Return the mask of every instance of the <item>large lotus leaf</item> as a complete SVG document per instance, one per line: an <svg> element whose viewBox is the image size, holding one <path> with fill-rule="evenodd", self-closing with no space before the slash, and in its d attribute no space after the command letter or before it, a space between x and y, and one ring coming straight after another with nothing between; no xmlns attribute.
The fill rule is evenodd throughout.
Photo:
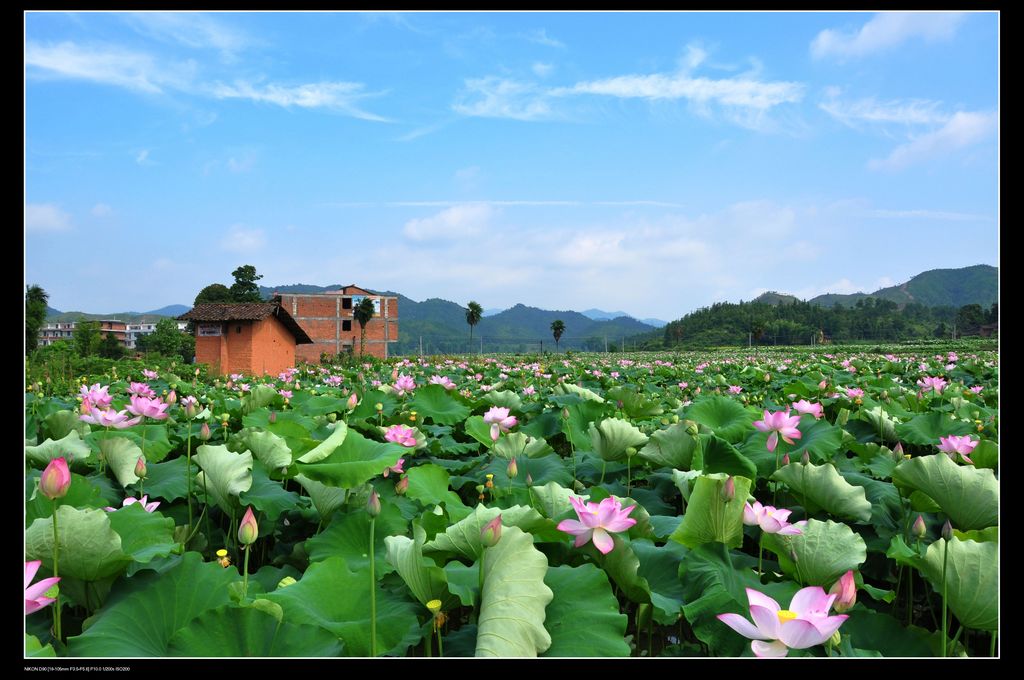
<svg viewBox="0 0 1024 680"><path fill-rule="evenodd" d="M308 464L320 462L327 458L340 447L347 437L348 433L348 426L343 422L337 421L334 426L330 435L323 441L318 444L312 449L297 459L298 463L304 463ZM357 482L354 486L363 482Z"/></svg>
<svg viewBox="0 0 1024 680"><path fill-rule="evenodd" d="M927 657L933 655L928 638L928 632L915 626L907 627L890 615L858 607L848 612L849 617L842 625L840 631L843 636L850 636L852 646L859 649L874 650L886 657Z"/></svg>
<svg viewBox="0 0 1024 680"><path fill-rule="evenodd" d="M465 433L487 448L491 448L495 443L490 436L490 425L484 422L482 416L470 416L464 423Z"/></svg>
<svg viewBox="0 0 1024 680"><path fill-rule="evenodd" d="M252 412L257 409L269 405L278 395L277 389L269 385L257 385L241 398L243 414Z"/></svg>
<svg viewBox="0 0 1024 680"><path fill-rule="evenodd" d="M25 446L25 457L34 464L44 467L52 460L63 457L71 464L84 460L92 454L88 445L82 440L77 431L73 430L60 440L46 439L43 443L36 446Z"/></svg>
<svg viewBox="0 0 1024 680"><path fill-rule="evenodd" d="M408 449L400 445L392 443L382 443L367 439L357 432L349 431L343 442L326 457L312 463L300 462L297 465L299 471L308 477L329 485L344 488L354 488L380 475L385 468L395 466L398 460Z"/></svg>
<svg viewBox="0 0 1024 680"><path fill-rule="evenodd" d="M494 406L509 408L512 412L521 412L522 400L520 396L513 391L505 390L494 390L484 395L483 401Z"/></svg>
<svg viewBox="0 0 1024 680"><path fill-rule="evenodd" d="M308 624L328 629L344 643L344 653L349 656L370 656L370 582L369 565L352 571L343 558L335 556L324 561L311 563L301 579L293 585L269 593L264 597L282 606L285 621L298 624ZM417 640L419 624L415 612L420 608L374 583L376 595L376 626L378 654L402 654L406 646Z"/></svg>
<svg viewBox="0 0 1024 680"><path fill-rule="evenodd" d="M867 500L864 488L851 485L837 472L836 468L829 464L817 465L798 463L792 463L781 468L772 475L771 480L784 482L808 508L822 508L831 514L865 522L870 521L872 510L871 503Z"/></svg>
<svg viewBox="0 0 1024 680"><path fill-rule="evenodd" d="M702 469L705 474L723 473L728 475L745 477L752 480L756 478L757 472L756 466L730 443L716 435L700 435L701 447Z"/></svg>
<svg viewBox="0 0 1024 680"><path fill-rule="evenodd" d="M538 458L521 458L517 460L518 472L515 485L522 485L529 474L532 483L542 485L553 481L563 485L569 485L572 481L571 464L556 455L549 455ZM510 484L507 470L508 464L504 459L493 457L481 472L484 474L491 473L495 475L493 481L496 486L505 488Z"/></svg>
<svg viewBox="0 0 1024 680"><path fill-rule="evenodd" d="M335 510L345 502L347 493L345 489L326 485L298 473L294 478L308 494L322 520L327 520Z"/></svg>
<svg viewBox="0 0 1024 680"><path fill-rule="evenodd" d="M175 446L168 439L167 425L148 423L144 425L139 425L119 431L117 436L127 437L143 450L148 462L161 462ZM107 432L93 432L94 435L105 436ZM145 447L142 446L145 439Z"/></svg>
<svg viewBox="0 0 1024 680"><path fill-rule="evenodd" d="M631 419L643 418L662 414L664 410L660 403L637 393L634 389L624 386L617 386L607 391L606 398L609 402L613 403Z"/></svg>
<svg viewBox="0 0 1024 680"><path fill-rule="evenodd" d="M306 541L305 548L311 562L322 561L334 556L341 556L352 569L369 568L369 534L370 518L368 513L361 507L346 513L336 511L329 525L320 533ZM382 503L382 509L375 521L374 537L376 573L379 575L391 572L392 568L386 560L385 537L392 535L405 535L408 530L408 525L397 506L389 503Z"/></svg>
<svg viewBox="0 0 1024 680"><path fill-rule="evenodd" d="M453 596L448 592L446 572L431 560L423 556L422 547L426 539L426 534L422 527L413 523L413 539L403 536L390 536L385 539L387 560L400 575L414 596L423 604L435 599L442 601L443 608L455 603Z"/></svg>
<svg viewBox="0 0 1024 680"><path fill-rule="evenodd" d="M24 653L25 657L30 657L34 658L39 657L55 657L56 653L51 644L42 645L38 638L32 635L25 633L25 644Z"/></svg>
<svg viewBox="0 0 1024 680"><path fill-rule="evenodd" d="M879 439L884 442L896 442L898 438L896 431L896 425L900 422L892 417L880 405L870 409L862 408L858 413L859 418L871 424L874 428L876 435L880 434Z"/></svg>
<svg viewBox="0 0 1024 680"><path fill-rule="evenodd" d="M603 419L599 424L591 423L589 427L589 435L594 452L605 461L617 461L625 458L627 447L640 447L647 442L647 436L628 421L615 418Z"/></svg>
<svg viewBox="0 0 1024 680"><path fill-rule="evenodd" d="M757 558L742 553L732 552L720 543L713 543L691 550L684 557L678 574L683 588L683 614L698 639L707 645L715 656L737 656L743 653L750 654L750 642L717 619L718 614L730 612L749 618L749 606L745 588L752 588L776 600L782 606L786 606L798 589L798 585L789 580L761 584L756 573Z"/></svg>
<svg viewBox="0 0 1024 680"><path fill-rule="evenodd" d="M979 542L984 542L991 541L998 542L999 538L999 526L994 526L983 530L977 530L965 531L954 530L953 534L962 541L971 540Z"/></svg>
<svg viewBox="0 0 1024 680"><path fill-rule="evenodd" d="M539 510L544 517L554 520L560 517L564 514L572 511L570 497L574 495L570 490L561 486L555 482L550 482L543 486L534 486L531 490L531 497L534 501L533 506Z"/></svg>
<svg viewBox="0 0 1024 680"><path fill-rule="evenodd" d="M653 616L656 622L662 625L671 625L678 621L684 601L682 585L678 577L679 565L688 550L672 540L662 546L657 546L645 539L631 541L630 546L640 562L639 576L647 581L650 591L650 601L654 608Z"/></svg>
<svg viewBox="0 0 1024 680"><path fill-rule="evenodd" d="M555 386L552 391L556 394L576 395L586 400L593 401L599 403L604 403L605 399L593 391L571 383L564 382Z"/></svg>
<svg viewBox="0 0 1024 680"><path fill-rule="evenodd" d="M977 468L986 468L995 469L998 464L998 444L994 441L986 439L982 439L971 453L970 456Z"/></svg>
<svg viewBox="0 0 1024 680"><path fill-rule="evenodd" d="M962 530L981 529L998 524L999 494L998 484L992 470L980 470L968 465L961 466L951 461L945 453L912 458L899 464L893 473L893 480L897 485L921 491L936 502L949 517L956 528Z"/></svg>
<svg viewBox="0 0 1024 680"><path fill-rule="evenodd" d="M476 652L476 657L535 657L549 648L553 639L544 627L546 605L553 599L553 591L543 582L548 570L547 557L533 546L532 536L515 527L504 527L499 542L484 552L482 565L484 580L479 613Z"/></svg>
<svg viewBox="0 0 1024 680"><path fill-rule="evenodd" d="M252 483L249 489L239 494L239 501L244 506L250 505L266 515L271 521L275 521L283 512L293 509L298 505L300 497L297 493L285 490L281 482L270 479L264 465L258 461L254 461L252 469Z"/></svg>
<svg viewBox="0 0 1024 680"><path fill-rule="evenodd" d="M883 538L888 538L899 531L903 513L902 504L899 493L892 483L874 479L858 472L845 471L840 473L848 483L864 488L866 499L871 505L871 515L870 522L877 534Z"/></svg>
<svg viewBox="0 0 1024 680"><path fill-rule="evenodd" d="M166 501L172 501L187 496L186 469L186 456L181 456L159 463L153 463L147 464L147 475L144 485L145 493L152 499L162 499ZM195 488L193 483L193 492Z"/></svg>
<svg viewBox="0 0 1024 680"><path fill-rule="evenodd" d="M447 506L459 506L463 505L460 497L449 489L449 473L442 467L431 464L414 466L407 472L408 486L406 496L411 499L419 501L427 506L432 504L437 505L443 503Z"/></svg>
<svg viewBox="0 0 1024 680"><path fill-rule="evenodd" d="M565 565L548 568L544 581L555 594L546 611L545 627L551 636L551 646L541 656L548 657L625 657L630 655L630 649L624 638L629 618L619 611L619 604L612 591L606 574L592 564L585 563L577 567Z"/></svg>
<svg viewBox="0 0 1024 680"><path fill-rule="evenodd" d="M97 509L79 509L64 505L57 509L58 524L59 570L61 577L67 576L87 581L94 581L120 573L132 559L122 551L122 539L114 529L106 511ZM53 516L34 520L25 533L25 552L27 560L41 560L48 570L53 570Z"/></svg>
<svg viewBox="0 0 1024 680"><path fill-rule="evenodd" d="M59 500L61 504L79 508L103 508L110 505L100 492L100 488L90 482L90 478L72 473L69 487L65 496ZM52 515L54 505L53 501L38 491L37 487L40 474L36 471L32 471L26 478L25 525L29 526L35 519L48 517Z"/></svg>
<svg viewBox="0 0 1024 680"><path fill-rule="evenodd" d="M78 412L68 410L60 410L46 416L43 421L50 438L55 440L59 440L65 437L72 431L77 431L81 437L89 432L88 426L84 421L80 420Z"/></svg>
<svg viewBox="0 0 1024 680"><path fill-rule="evenodd" d="M798 428L802 435L800 439L795 439L793 445L789 445L785 450L793 460L798 460L806 450L813 459L824 462L832 459L840 450L843 439L843 430L825 420L815 420L811 415L803 415Z"/></svg>
<svg viewBox="0 0 1024 680"><path fill-rule="evenodd" d="M253 455L269 469L287 468L292 463L292 454L284 438L271 432L254 430L248 430L243 440L244 448L250 450Z"/></svg>
<svg viewBox="0 0 1024 680"><path fill-rule="evenodd" d="M669 538L692 549L704 543L720 542L732 547L739 547L743 540L743 511L745 499L749 496L751 480L744 477L734 476L735 493L732 500L723 499L723 489L728 476L723 473L709 476L701 476L694 481L688 505L682 521L678 528Z"/></svg>
<svg viewBox="0 0 1024 680"><path fill-rule="evenodd" d="M451 425L462 422L470 415L471 409L458 398L449 393L442 385L432 384L417 389L413 397L409 400L408 408L438 424Z"/></svg>
<svg viewBox="0 0 1024 680"><path fill-rule="evenodd" d="M666 467L681 470L690 470L697 440L686 431L686 426L681 423L677 423L665 429L656 431L650 435L648 443L639 450L639 456L650 462L656 467Z"/></svg>
<svg viewBox="0 0 1024 680"><path fill-rule="evenodd" d="M177 546L173 536L174 528L174 519L163 516L159 511L147 512L138 502L108 514L111 528L121 537L121 550L136 562L147 563L155 558L169 555ZM63 552L61 558L61 571L63 574Z"/></svg>
<svg viewBox="0 0 1024 680"><path fill-rule="evenodd" d="M536 458L546 456L552 453L552 449L545 440L530 437L520 432L512 432L500 437L493 447L493 452L507 461L514 457L519 458Z"/></svg>
<svg viewBox="0 0 1024 680"><path fill-rule="evenodd" d="M604 556L593 546L592 541L579 549L592 557L628 599L636 603L651 603L651 589L646 579L639 574L641 564L629 541L625 540L618 534L612 534L614 545L613 549Z"/></svg>
<svg viewBox="0 0 1024 680"><path fill-rule="evenodd" d="M325 415L331 413L345 413L347 405L345 400L335 397L327 395L321 395L319 396L313 396L304 400L293 399L293 404L298 411L303 415L308 416L316 416ZM372 400L381 401L374 393Z"/></svg>
<svg viewBox="0 0 1024 680"><path fill-rule="evenodd" d="M575 451L590 450L591 446L589 434L589 425L603 417L604 411L602 404L595 401L580 400L576 403L571 403L563 407L562 412L568 412L568 419L561 418L561 430L569 441ZM579 400L579 397L573 396L562 398Z"/></svg>
<svg viewBox="0 0 1024 680"><path fill-rule="evenodd" d="M927 413L916 416L906 423L899 424L895 428L897 437L903 441L923 446L932 445L938 445L941 437L952 435L964 435L972 432L972 425L957 419L951 420L948 414L937 411L931 411Z"/></svg>
<svg viewBox="0 0 1024 680"><path fill-rule="evenodd" d="M796 535L763 534L763 545L777 554L783 572L805 586L820 586L827 590L848 570L856 570L867 558L866 545L863 539L845 524L811 519L801 527L803 533ZM796 554L796 563L791 558L791 552Z"/></svg>
<svg viewBox="0 0 1024 680"><path fill-rule="evenodd" d="M138 462L143 456L142 450L130 440L122 437L112 437L101 440L100 447L102 454L122 487L137 483L139 480L134 471Z"/></svg>
<svg viewBox="0 0 1024 680"><path fill-rule="evenodd" d="M463 606L471 607L476 605L479 595L479 569L477 564L465 565L457 560L453 560L444 565L448 589L450 593L457 597Z"/></svg>
<svg viewBox="0 0 1024 680"><path fill-rule="evenodd" d="M741 442L752 428L752 423L755 419L740 403L730 398L721 396L701 397L691 405L685 413L685 417L709 428L718 436L733 444Z"/></svg>
<svg viewBox="0 0 1024 680"><path fill-rule="evenodd" d="M280 622L272 615L252 607L240 607L236 605L223 605L217 608L206 611L172 637L168 646L168 656L205 657L335 657L342 655L342 645L335 634L318 626Z"/></svg>
<svg viewBox="0 0 1024 680"><path fill-rule="evenodd" d="M948 545L948 553L946 569L946 591L949 607L963 626L974 629L993 631L997 630L999 599L998 578L999 564L997 542L962 541L954 537L950 542L940 539L929 546L920 567L922 573L930 582L940 597L943 591L943 551Z"/></svg>
<svg viewBox="0 0 1024 680"><path fill-rule="evenodd" d="M204 489L214 501L228 514L235 514L240 508L239 494L252 488L252 468L253 462L251 452L233 453L224 446L203 445L198 448L198 453L192 457L203 471L196 476L196 489Z"/></svg>
<svg viewBox="0 0 1024 680"><path fill-rule="evenodd" d="M478 504L471 514L446 529L443 534L439 534L432 540L426 543L423 548L425 552L451 552L473 560L479 559L483 551L480 534L483 527L501 513L503 526L507 528L515 526L525 531L530 531L548 523L537 511L530 507L514 506L507 508L488 507Z"/></svg>
<svg viewBox="0 0 1024 680"><path fill-rule="evenodd" d="M167 655L168 643L177 631L184 628L194 619L207 610L229 603L228 584L241 578L236 570L223 568L214 561L204 562L202 556L188 551L178 563L165 571L144 571L117 584L102 611L79 636L70 638L68 642L70 655L119 658L138 657L161 657Z"/></svg>

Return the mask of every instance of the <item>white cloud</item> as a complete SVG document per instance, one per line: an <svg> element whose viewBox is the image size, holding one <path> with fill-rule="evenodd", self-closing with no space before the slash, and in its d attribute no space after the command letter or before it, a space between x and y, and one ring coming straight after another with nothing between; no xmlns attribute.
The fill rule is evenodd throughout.
<svg viewBox="0 0 1024 680"><path fill-rule="evenodd" d="M235 224L230 227L228 233L221 239L221 246L224 250L241 253L248 253L260 250L266 245L266 237L263 229L250 229L240 224Z"/></svg>
<svg viewBox="0 0 1024 680"><path fill-rule="evenodd" d="M685 55L680 61L680 71L687 73L694 70L699 66L706 61L708 54L704 48L697 44L692 43L687 46Z"/></svg>
<svg viewBox="0 0 1024 680"><path fill-rule="evenodd" d="M815 37L810 46L811 55L816 58L833 57L842 60L861 57L893 48L912 38L921 38L927 41L947 40L952 37L966 15L958 12L886 12L877 14L859 29L844 31L832 29L823 30Z"/></svg>
<svg viewBox="0 0 1024 680"><path fill-rule="evenodd" d="M388 123L388 119L363 110L356 106L356 101L375 95L363 91L364 87L363 83L325 81L294 86L287 86L274 83L258 85L239 79L232 84L217 83L207 88L210 95L218 99L245 99L256 102L273 104L286 108L296 107L303 108L323 108L346 114L361 119Z"/></svg>
<svg viewBox="0 0 1024 680"><path fill-rule="evenodd" d="M455 112L468 116L499 118L507 118L524 121L529 121L550 118L553 113L543 92L533 84L501 78L495 75L482 78L465 80L463 90L452 107Z"/></svg>
<svg viewBox="0 0 1024 680"><path fill-rule="evenodd" d="M189 12L140 12L123 15L126 21L142 34L167 42L171 42L195 49L212 49L220 51L225 58L232 59L236 53L247 47L252 41L245 33L235 28L230 27L206 14Z"/></svg>
<svg viewBox="0 0 1024 680"><path fill-rule="evenodd" d="M193 62L167 67L157 64L151 55L106 45L84 46L71 42L64 42L54 45L44 45L30 41L25 47L25 62L30 76L39 78L48 77L59 77L85 80L123 87L140 92L155 94L163 92L165 88L183 89L194 75L195 66Z"/></svg>
<svg viewBox="0 0 1024 680"><path fill-rule="evenodd" d="M920 219L950 221L984 221L990 219L983 215L922 209L900 210L876 209L869 212L872 217L885 218L908 219Z"/></svg>
<svg viewBox="0 0 1024 680"><path fill-rule="evenodd" d="M785 103L799 102L802 97L804 86L800 83L780 81L766 82L742 78L733 78L716 80L703 77L694 78L681 74L651 74L647 75L628 75L578 83L571 87L555 89L551 94L559 96L584 94L610 96L621 98L640 98L653 100L668 99L686 99L698 104L717 103L721 105L763 110Z"/></svg>
<svg viewBox="0 0 1024 680"><path fill-rule="evenodd" d="M113 209L108 205L104 203L96 203L91 210L91 214L96 217L101 218L109 216L113 213Z"/></svg>
<svg viewBox="0 0 1024 680"><path fill-rule="evenodd" d="M952 116L942 128L919 136L907 143L897 147L884 159L874 159L868 162L868 167L874 170L899 170L918 162L946 154L952 151L976 144L988 138L996 129L997 118L995 113L967 112L958 112Z"/></svg>
<svg viewBox="0 0 1024 680"><path fill-rule="evenodd" d="M27 232L62 232L69 231L72 227L71 215L63 211L55 204L36 204L30 203L25 205L24 224Z"/></svg>
<svg viewBox="0 0 1024 680"><path fill-rule="evenodd" d="M546 29L536 29L522 36L528 41L547 46L565 49L566 45L560 41L547 35Z"/></svg>
<svg viewBox="0 0 1024 680"><path fill-rule="evenodd" d="M177 264L172 260L164 256L153 261L151 268L161 272L172 272L178 268Z"/></svg>
<svg viewBox="0 0 1024 680"><path fill-rule="evenodd" d="M152 165L155 163L149 159L150 149L142 149L136 154L135 158L135 162L139 165Z"/></svg>
<svg viewBox="0 0 1024 680"><path fill-rule="evenodd" d="M540 62L535 62L531 67L531 69L535 75L541 78L545 78L553 72L554 68L552 64Z"/></svg>
<svg viewBox="0 0 1024 680"><path fill-rule="evenodd" d="M430 217L408 220L403 229L403 233L409 238L415 241L442 240L458 239L479 234L486 228L494 213L493 209L486 203L459 204L446 209Z"/></svg>
<svg viewBox="0 0 1024 680"><path fill-rule="evenodd" d="M857 129L861 123L876 124L895 124L907 126L920 125L939 125L948 121L951 115L940 110L941 102L920 99L877 101L873 96L854 101L841 101L838 96L839 92L837 88L830 88L824 101L820 103L819 107L844 124Z"/></svg>

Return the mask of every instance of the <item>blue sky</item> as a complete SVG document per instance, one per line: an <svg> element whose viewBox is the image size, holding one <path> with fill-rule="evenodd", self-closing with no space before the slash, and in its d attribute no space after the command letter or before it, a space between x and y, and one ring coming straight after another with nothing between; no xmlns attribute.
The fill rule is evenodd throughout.
<svg viewBox="0 0 1024 680"><path fill-rule="evenodd" d="M267 285L348 283L500 309L519 302L550 309L619 309L670 320L715 301L749 299L768 289L801 295L875 290L928 269L998 263L998 14L978 13L377 14L373 13L27 13L25 20L25 279L48 290L52 307L100 313L186 304L209 282L231 283L230 272L241 264L254 264Z"/></svg>

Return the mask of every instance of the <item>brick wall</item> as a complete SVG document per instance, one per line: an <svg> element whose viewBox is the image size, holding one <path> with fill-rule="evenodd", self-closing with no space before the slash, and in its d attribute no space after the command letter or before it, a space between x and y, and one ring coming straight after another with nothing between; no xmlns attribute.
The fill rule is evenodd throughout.
<svg viewBox="0 0 1024 680"><path fill-rule="evenodd" d="M291 332L275 317L271 316L254 324L252 336L252 351L251 368L246 371L256 374L271 374L275 375L295 365L295 339Z"/></svg>
<svg viewBox="0 0 1024 680"><path fill-rule="evenodd" d="M343 294L278 294L283 308L293 316L314 342L310 345L298 345L295 350L295 359L318 363L321 353L344 354L350 346L355 353L359 353L360 337L360 327L353 317L351 308L345 308L345 300L351 300L351 294L362 295L362 290L351 286L343 289ZM397 298L381 297L381 312L367 323L365 353L382 358L388 356L388 343L398 341L398 309ZM349 329L344 329L347 321Z"/></svg>

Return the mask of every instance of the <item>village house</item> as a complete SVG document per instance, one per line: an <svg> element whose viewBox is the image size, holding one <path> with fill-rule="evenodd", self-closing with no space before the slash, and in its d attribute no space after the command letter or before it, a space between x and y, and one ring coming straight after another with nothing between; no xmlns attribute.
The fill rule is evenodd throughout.
<svg viewBox="0 0 1024 680"><path fill-rule="evenodd" d="M307 333L313 344L302 345L296 348L296 358L318 364L323 353L332 356L353 352L358 355L361 331L359 324L353 317L353 310L365 296L374 302L375 315L367 324L365 354L386 359L389 355L389 344L398 341L398 297L376 294L354 285L347 285L340 289L317 294L295 293L274 293L273 300L281 304Z"/></svg>

